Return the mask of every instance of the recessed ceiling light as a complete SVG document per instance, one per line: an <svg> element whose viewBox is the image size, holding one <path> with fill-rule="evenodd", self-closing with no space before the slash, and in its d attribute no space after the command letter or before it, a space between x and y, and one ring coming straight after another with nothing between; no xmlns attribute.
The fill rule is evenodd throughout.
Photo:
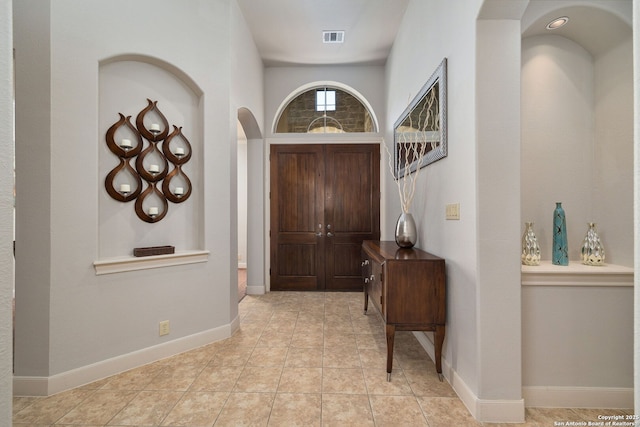
<svg viewBox="0 0 640 427"><path fill-rule="evenodd" d="M342 43L344 42L344 38L345 32L343 31L323 31L323 43Z"/></svg>
<svg viewBox="0 0 640 427"><path fill-rule="evenodd" d="M546 28L549 30L553 30L559 28L563 26L568 22L569 18L565 16L563 16L555 19L547 24Z"/></svg>

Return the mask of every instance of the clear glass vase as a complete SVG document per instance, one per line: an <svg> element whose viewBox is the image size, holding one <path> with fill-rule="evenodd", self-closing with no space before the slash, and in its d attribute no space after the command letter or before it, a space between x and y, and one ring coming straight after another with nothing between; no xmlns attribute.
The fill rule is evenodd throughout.
<svg viewBox="0 0 640 427"><path fill-rule="evenodd" d="M588 229L582 245L581 256L582 263L586 265L599 266L604 265L605 259L605 252L596 229L596 223L588 223Z"/></svg>
<svg viewBox="0 0 640 427"><path fill-rule="evenodd" d="M525 222L525 229L524 233L522 237L522 247L521 260L523 265L536 266L540 264L541 255L539 246L536 235L533 229L534 222Z"/></svg>

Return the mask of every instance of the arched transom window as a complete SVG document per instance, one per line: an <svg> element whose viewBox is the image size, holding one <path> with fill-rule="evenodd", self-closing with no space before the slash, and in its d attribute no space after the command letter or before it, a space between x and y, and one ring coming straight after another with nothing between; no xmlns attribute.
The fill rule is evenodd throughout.
<svg viewBox="0 0 640 427"><path fill-rule="evenodd" d="M370 112L367 108L359 99L347 92L335 87L323 86L310 89L293 98L282 111L276 126L276 133L331 133L372 132L376 131Z"/></svg>

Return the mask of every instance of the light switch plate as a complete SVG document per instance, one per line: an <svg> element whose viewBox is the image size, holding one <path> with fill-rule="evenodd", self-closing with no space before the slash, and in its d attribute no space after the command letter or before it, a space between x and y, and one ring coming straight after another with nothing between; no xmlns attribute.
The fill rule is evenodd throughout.
<svg viewBox="0 0 640 427"><path fill-rule="evenodd" d="M446 219L449 220L459 220L460 218L460 207L459 203L455 203L453 204L447 204L446 207Z"/></svg>

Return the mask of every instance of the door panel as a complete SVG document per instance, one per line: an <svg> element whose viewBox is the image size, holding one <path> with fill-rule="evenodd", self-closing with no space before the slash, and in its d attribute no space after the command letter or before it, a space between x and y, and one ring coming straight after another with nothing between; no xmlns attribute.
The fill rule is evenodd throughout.
<svg viewBox="0 0 640 427"><path fill-rule="evenodd" d="M271 290L362 290L360 272L360 247L364 239L379 240L379 170L380 166L379 144L338 145L275 145L271 146Z"/></svg>
<svg viewBox="0 0 640 427"><path fill-rule="evenodd" d="M301 146L273 145L271 149L271 265L271 289L276 290L292 289L299 290L316 290L324 283L324 241L316 236L319 224L323 224L324 200L324 164L322 146Z"/></svg>
<svg viewBox="0 0 640 427"><path fill-rule="evenodd" d="M379 226L380 197L379 182L380 161L379 145L326 145L325 219L333 235L326 238L326 266L326 290L362 290L360 266L360 251L363 240L378 240L380 235Z"/></svg>

